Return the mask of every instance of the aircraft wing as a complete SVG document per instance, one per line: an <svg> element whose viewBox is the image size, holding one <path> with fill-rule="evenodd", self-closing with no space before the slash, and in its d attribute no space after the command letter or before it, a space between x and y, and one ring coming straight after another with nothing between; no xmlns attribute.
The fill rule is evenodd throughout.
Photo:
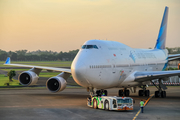
<svg viewBox="0 0 180 120"><path fill-rule="evenodd" d="M180 76L180 70L173 70L169 71L153 71L141 72L137 72L134 74L135 78L135 81L140 82L154 80L154 79L167 78L173 76Z"/></svg>
<svg viewBox="0 0 180 120"><path fill-rule="evenodd" d="M36 66L30 65L16 64L11 64L10 62L10 58L8 57L4 65L16 66L21 67L33 68L42 69L53 71L57 71L62 72L71 73L71 69L60 68L52 67Z"/></svg>
<svg viewBox="0 0 180 120"><path fill-rule="evenodd" d="M173 55L168 55L168 61L172 61L175 60L180 59L180 54L175 54Z"/></svg>

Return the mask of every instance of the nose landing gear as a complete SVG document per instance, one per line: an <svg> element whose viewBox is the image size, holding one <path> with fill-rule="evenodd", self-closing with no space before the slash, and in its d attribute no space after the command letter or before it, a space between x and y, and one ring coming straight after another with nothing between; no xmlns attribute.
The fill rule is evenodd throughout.
<svg viewBox="0 0 180 120"><path fill-rule="evenodd" d="M96 93L97 96L103 96L101 95L107 96L107 90L100 89L102 90L97 90Z"/></svg>
<svg viewBox="0 0 180 120"><path fill-rule="evenodd" d="M102 96L107 96L108 93L107 90L102 89L100 90L96 90L96 88L90 87L89 88L88 86L87 91L91 93L90 94L91 97L98 96L96 97L100 96L104 95Z"/></svg>

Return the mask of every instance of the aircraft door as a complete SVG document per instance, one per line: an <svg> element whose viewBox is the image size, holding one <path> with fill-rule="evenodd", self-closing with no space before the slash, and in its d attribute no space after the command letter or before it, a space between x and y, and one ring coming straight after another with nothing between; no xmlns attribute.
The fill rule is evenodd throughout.
<svg viewBox="0 0 180 120"><path fill-rule="evenodd" d="M112 59L111 63L112 62L111 64L113 65L111 65L112 69L112 73L115 74L116 72L116 64L115 59Z"/></svg>

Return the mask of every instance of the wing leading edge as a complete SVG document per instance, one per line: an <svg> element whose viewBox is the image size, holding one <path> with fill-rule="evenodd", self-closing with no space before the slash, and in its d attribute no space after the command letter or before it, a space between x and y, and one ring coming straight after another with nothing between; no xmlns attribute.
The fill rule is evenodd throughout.
<svg viewBox="0 0 180 120"><path fill-rule="evenodd" d="M180 70L172 70L170 71L153 71L141 72L137 72L134 74L135 78L135 81L140 82L148 81L156 79L167 79L168 77L175 76L180 76Z"/></svg>
<svg viewBox="0 0 180 120"><path fill-rule="evenodd" d="M16 66L21 67L34 68L39 69L43 69L53 71L57 71L62 72L71 73L71 69L59 68L52 67L38 66L29 65L19 64L11 64L10 62L10 58L8 57L4 65Z"/></svg>
<svg viewBox="0 0 180 120"><path fill-rule="evenodd" d="M168 61L172 61L175 60L180 59L180 54L175 54L173 55L168 55Z"/></svg>

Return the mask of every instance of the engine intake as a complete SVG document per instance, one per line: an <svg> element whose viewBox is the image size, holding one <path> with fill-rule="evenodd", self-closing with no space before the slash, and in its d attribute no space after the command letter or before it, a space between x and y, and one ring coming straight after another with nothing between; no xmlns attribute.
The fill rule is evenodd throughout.
<svg viewBox="0 0 180 120"><path fill-rule="evenodd" d="M38 79L39 78L37 74L31 71L24 71L26 72L22 72L19 76L18 79L21 84L25 86L33 85L37 83Z"/></svg>
<svg viewBox="0 0 180 120"><path fill-rule="evenodd" d="M51 90L49 91L56 93L54 92L59 92L65 89L66 87L67 82L66 81L64 78L60 77L56 77L58 76L50 78L49 78L46 83L46 85L48 89L49 90Z"/></svg>

